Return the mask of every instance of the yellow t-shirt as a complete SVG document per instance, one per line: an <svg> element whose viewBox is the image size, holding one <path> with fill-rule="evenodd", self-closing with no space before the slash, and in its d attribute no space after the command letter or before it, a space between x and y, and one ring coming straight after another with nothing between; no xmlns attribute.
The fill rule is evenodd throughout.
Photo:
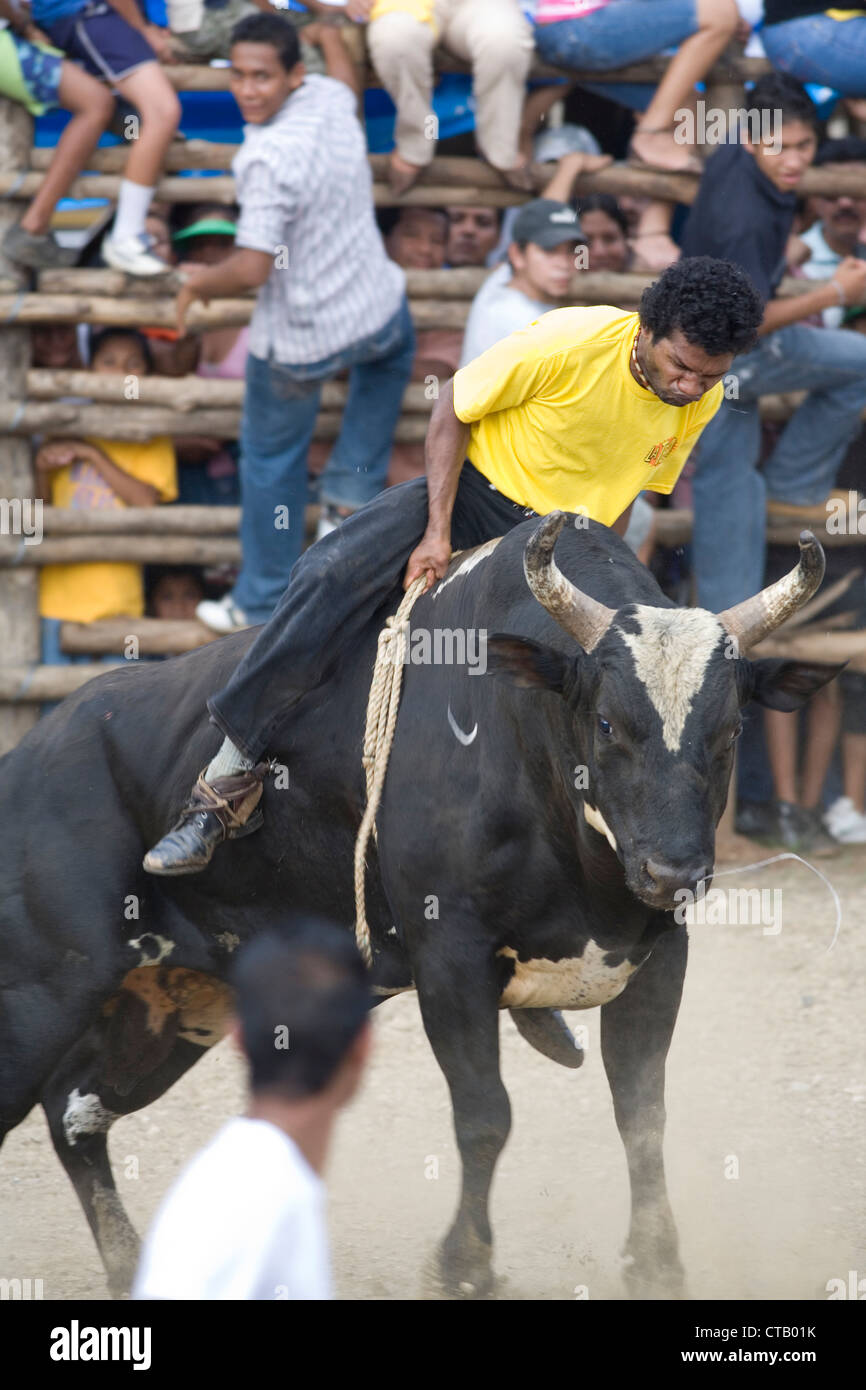
<svg viewBox="0 0 866 1390"><path fill-rule="evenodd" d="M454 407L459 420L472 426L466 457L511 501L545 514L558 509L580 512L611 526L643 489L670 493L698 436L717 410L724 395L721 381L695 403L683 407L669 406L637 383L628 367L631 349L639 324L639 315L608 306L556 309L500 341L458 371L453 379Z"/></svg>
<svg viewBox="0 0 866 1390"><path fill-rule="evenodd" d="M143 573L141 565L113 563L46 565L40 573L40 612L43 617L80 622L89 622L112 616L141 616L144 611ZM144 443L91 438L86 441L97 447L125 472L157 489L161 502L173 501L177 496L177 477L174 447L169 437L158 437ZM120 508L125 505L91 463L77 462L51 473L51 501L54 506L76 509Z"/></svg>

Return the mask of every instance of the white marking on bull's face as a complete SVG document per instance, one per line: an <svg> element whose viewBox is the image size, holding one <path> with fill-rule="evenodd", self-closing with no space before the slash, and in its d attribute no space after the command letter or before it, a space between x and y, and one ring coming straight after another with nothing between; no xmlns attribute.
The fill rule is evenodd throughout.
<svg viewBox="0 0 866 1390"><path fill-rule="evenodd" d="M591 827L606 837L612 849L616 852L618 847L615 837L606 822L601 812L584 801L583 808L585 818Z"/></svg>
<svg viewBox="0 0 866 1390"><path fill-rule="evenodd" d="M141 937L129 940L128 944L141 952L142 958L138 964L142 967L156 966L169 956L175 947L175 943L158 935L151 933L144 933ZM156 955L149 955L144 945L145 940L156 944L157 951Z"/></svg>
<svg viewBox="0 0 866 1390"><path fill-rule="evenodd" d="M471 745L477 735L478 729L477 721L470 733L464 733L457 723L454 717L449 703L447 710L447 716L449 725L455 736L462 745L467 746Z"/></svg>
<svg viewBox="0 0 866 1390"><path fill-rule="evenodd" d="M76 1087L69 1095L62 1122L67 1143L73 1147L80 1137L108 1130L117 1117L116 1113L106 1110L96 1093L87 1093L82 1096Z"/></svg>
<svg viewBox="0 0 866 1390"><path fill-rule="evenodd" d="M430 595L434 599L441 595L445 587L457 578L468 573L483 560L487 558L499 543L502 537L497 537L483 544L471 551L459 565L433 588Z"/></svg>
<svg viewBox="0 0 866 1390"><path fill-rule="evenodd" d="M722 625L714 615L702 609L674 610L639 605L635 608L641 632L631 633L616 629L632 653L637 675L662 721L663 742L670 751L677 752L680 747L685 723L695 698L702 686L710 659L724 633Z"/></svg>
<svg viewBox="0 0 866 1390"><path fill-rule="evenodd" d="M621 993L638 966L626 961L616 966L607 966L604 962L610 952L589 939L581 956L554 961L543 958L519 961L515 949L506 946L496 954L513 958L515 962L515 971L500 999L500 1007L579 1009L595 1007L609 1002Z"/></svg>

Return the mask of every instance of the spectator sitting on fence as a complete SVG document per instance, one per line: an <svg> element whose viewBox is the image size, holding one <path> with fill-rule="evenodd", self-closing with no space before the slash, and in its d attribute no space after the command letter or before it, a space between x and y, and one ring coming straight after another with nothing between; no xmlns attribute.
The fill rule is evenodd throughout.
<svg viewBox="0 0 866 1390"><path fill-rule="evenodd" d="M765 0L761 37L767 58L777 68L803 82L829 86L846 98L849 111L859 121L866 120L866 12L859 6L842 5L835 9L824 3L806 0Z"/></svg>
<svg viewBox="0 0 866 1390"><path fill-rule="evenodd" d="M517 188L530 191L534 186L528 160L518 149L526 80L533 55L532 31L516 0L375 0L367 33L368 48L375 69L397 108L395 147L389 163L389 179L393 192L400 193L411 187L434 156L436 141L436 118L432 113L433 49L438 42L472 65L476 118L476 139L480 155Z"/></svg>
<svg viewBox="0 0 866 1390"><path fill-rule="evenodd" d="M741 21L735 0L590 0L577 7L573 0L538 0L535 12L535 41L541 61L573 71L604 71L628 66L678 47L639 121L630 145L629 162L650 170L700 172L701 164L686 142L675 139L676 124L696 87L733 38Z"/></svg>
<svg viewBox="0 0 866 1390"><path fill-rule="evenodd" d="M490 257L498 244L504 209L479 206L454 205L446 208L449 226L445 264L451 268L470 266L485 266L491 263Z"/></svg>
<svg viewBox="0 0 866 1390"><path fill-rule="evenodd" d="M135 128L127 132L128 152L117 200L117 209L111 234L103 243L103 255L108 266L133 275L150 276L164 273L168 266L151 251L144 225L168 148L176 132L181 114L180 102L158 60L172 57L162 31L148 23L135 4L128 4L125 19L114 7L87 0L32 0L33 19L46 33L51 42L82 66L86 73L103 81L136 107Z"/></svg>
<svg viewBox="0 0 866 1390"><path fill-rule="evenodd" d="M334 521L362 506L384 488L390 448L414 354L414 336L402 270L388 259L374 216L371 175L364 132L356 116L354 96L341 81L303 72L295 30L276 15L259 14L242 21L235 29L232 50L232 89L247 123L244 142L233 163L241 212L234 252L217 266L193 268L178 297L178 330L192 301L262 287L252 319L241 435L242 569L234 590L219 603L202 603L198 616L217 632L265 620L277 605L303 545L308 455L324 382L349 368L349 388L340 431L321 479L321 496Z"/></svg>
<svg viewBox="0 0 866 1390"><path fill-rule="evenodd" d="M45 42L31 41L34 30L29 18L9 0L0 0L0 19L8 21L9 28L0 29L0 95L21 103L34 118L50 110L63 106L72 116L61 134L38 191L19 220L7 229L2 242L2 251L13 262L36 269L69 266L76 262L77 252L61 247L49 229L57 201L65 195L112 118L115 104L111 92Z"/></svg>
<svg viewBox="0 0 866 1390"><path fill-rule="evenodd" d="M79 510L150 506L175 499L177 492L175 457L170 438L160 436L143 443L102 438L94 439L57 438L41 445L35 457L36 495L54 506ZM139 617L145 612L142 565L131 563L83 563L45 566L40 571L40 610L43 620L43 661L56 663L67 660L60 651L59 630L62 621L86 623L114 616ZM135 330L108 328L94 336L91 346L91 368L94 372L129 377L141 377L151 369L147 341Z"/></svg>
<svg viewBox="0 0 866 1390"><path fill-rule="evenodd" d="M828 164L859 164L865 196L846 194L831 196L812 195L808 200L808 209L817 219L797 239L809 254L802 264L802 272L807 278L825 279L831 276L846 257L857 256L866 258L866 146L866 139L849 138L827 140L819 147L815 162L816 167ZM841 327L846 312L841 305L833 305L823 311L822 318L824 326L834 328Z"/></svg>
<svg viewBox="0 0 866 1390"><path fill-rule="evenodd" d="M724 145L710 157L684 233L683 252L686 256L709 255L734 262L748 273L766 304L757 348L733 361L723 404L702 435L694 482L694 557L699 605L719 613L761 589L764 577L766 518L805 524L825 521L827 499L866 402L866 342L857 334L806 325L803 318L830 305L862 303L866 294L866 263L851 257L842 260L829 283L793 298L776 298L796 204L796 189L816 153L816 111L804 89L792 78L774 72L761 77L751 92L750 109L774 123L773 139ZM799 390L810 392L786 425L760 476L760 395Z"/></svg>
<svg viewBox="0 0 866 1390"><path fill-rule="evenodd" d="M162 620L195 620L195 610L198 603L204 598L205 592L200 572L193 567L168 566L164 567L148 567L145 577L148 616Z"/></svg>
<svg viewBox="0 0 866 1390"><path fill-rule="evenodd" d="M322 25L316 22L316 15L332 17L341 9L341 3L327 4L314 0L304 7L288 8L286 2L270 5L267 0L166 0L166 13L173 52L177 60L183 62L202 62L229 57L232 31L240 20L260 12L272 14L277 13L299 31L300 58L308 72L323 75L330 70L327 64L327 54L322 51L321 29L329 28L325 43L327 49L340 48L348 65L353 62L338 29L331 25ZM360 3L368 13L372 1ZM357 0L352 10L359 8Z"/></svg>
<svg viewBox="0 0 866 1390"><path fill-rule="evenodd" d="M216 1300L325 1300L332 1296L325 1204L327 1195L322 1177L338 1114L356 1095L371 1050L370 993L364 966L350 935L341 928L312 919L291 924L283 937L270 932L242 948L231 972L238 1012L232 1035L249 1063L249 1100L246 1113L229 1121L180 1175L162 1204L146 1241L132 1295L137 1299Z"/></svg>

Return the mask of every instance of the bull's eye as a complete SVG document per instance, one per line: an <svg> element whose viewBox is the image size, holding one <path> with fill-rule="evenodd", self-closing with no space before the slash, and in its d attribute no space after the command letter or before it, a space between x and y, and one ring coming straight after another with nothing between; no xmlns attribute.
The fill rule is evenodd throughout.
<svg viewBox="0 0 866 1390"><path fill-rule="evenodd" d="M612 728L609 722L603 716L598 716L598 727L601 733L605 736L610 736L612 733Z"/></svg>

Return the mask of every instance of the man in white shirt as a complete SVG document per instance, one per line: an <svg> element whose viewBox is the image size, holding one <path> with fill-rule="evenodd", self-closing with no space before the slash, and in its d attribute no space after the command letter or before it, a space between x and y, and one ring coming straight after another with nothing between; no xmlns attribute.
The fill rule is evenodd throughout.
<svg viewBox="0 0 866 1390"><path fill-rule="evenodd" d="M233 1032L249 1063L251 1094L246 1116L231 1119L185 1169L163 1202L145 1244L133 1292L133 1298L169 1300L324 1300L332 1297L325 1213L326 1189L321 1178L337 1113L355 1095L369 1052L371 1037L368 1015L371 1001L365 968L349 934L329 924L305 920L283 937L269 935L258 938L240 954L231 981L236 990L238 1020Z"/></svg>
<svg viewBox="0 0 866 1390"><path fill-rule="evenodd" d="M866 258L866 197L844 194L836 197L812 195L808 201L819 217L800 237L800 241L808 247L810 254L801 267L806 278L824 280L831 278L844 258L851 256ZM866 141L856 137L827 140L820 146L814 162L815 168L827 164L858 164L866 175ZM824 327L837 328L842 326L846 311L840 304L823 309L821 316Z"/></svg>
<svg viewBox="0 0 866 1390"><path fill-rule="evenodd" d="M469 313L460 363L461 367L516 330L525 327L551 309L562 305L576 267L577 247L585 244L576 212L566 203L543 198L534 200L521 209L514 222L507 260L491 273L475 296Z"/></svg>

